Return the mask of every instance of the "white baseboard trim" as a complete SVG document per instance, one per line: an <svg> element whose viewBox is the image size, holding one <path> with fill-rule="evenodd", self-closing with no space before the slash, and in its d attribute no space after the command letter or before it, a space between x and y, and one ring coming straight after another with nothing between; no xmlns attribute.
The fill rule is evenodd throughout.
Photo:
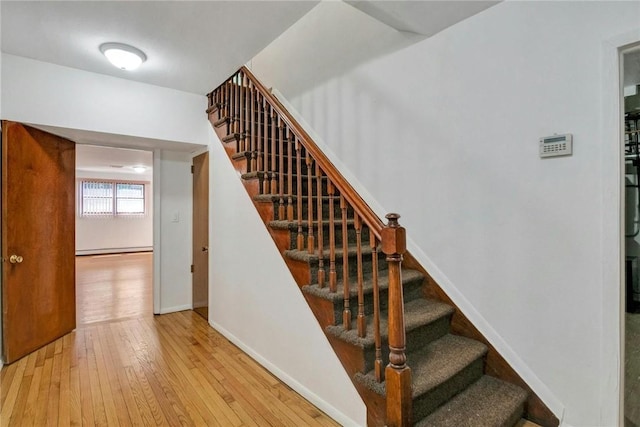
<svg viewBox="0 0 640 427"><path fill-rule="evenodd" d="M230 341L278 378L330 417L343 426L348 427L364 427L340 411L307 388L278 367L263 357L251 348L246 345L239 339L216 322L210 320L210 325Z"/></svg>
<svg viewBox="0 0 640 427"><path fill-rule="evenodd" d="M184 305L161 308L159 314L165 314L182 311L187 310L191 310L192 308L191 304L188 304Z"/></svg>
<svg viewBox="0 0 640 427"><path fill-rule="evenodd" d="M414 257L429 273L451 299L471 322L487 339L559 419L562 425L565 409L564 405L547 386L537 376L521 358L493 328L490 324L462 294L450 280L412 240L407 237L407 248ZM340 160L324 141L304 119L296 109L281 92L273 88L272 93L299 123L346 179L380 218L383 218L386 212L378 201L369 193L365 187Z"/></svg>
<svg viewBox="0 0 640 427"><path fill-rule="evenodd" d="M119 253L140 252L153 251L153 247L149 247L145 246L146 247L138 247L116 248L104 248L94 249L76 250L76 256L81 255L91 255L110 254Z"/></svg>

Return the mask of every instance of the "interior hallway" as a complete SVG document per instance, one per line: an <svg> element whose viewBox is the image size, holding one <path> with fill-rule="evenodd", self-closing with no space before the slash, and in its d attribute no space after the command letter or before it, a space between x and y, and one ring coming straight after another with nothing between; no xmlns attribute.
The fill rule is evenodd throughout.
<svg viewBox="0 0 640 427"><path fill-rule="evenodd" d="M43 425L55 420L59 426L80 425L122 425L295 426L337 426L335 422L273 376L209 326L200 316L190 311L155 316L151 315L151 254L132 254L119 256L87 257L77 260L77 304L86 304L78 309L78 327L75 331L10 365L0 370L0 426ZM105 284L113 280L112 290Z"/></svg>

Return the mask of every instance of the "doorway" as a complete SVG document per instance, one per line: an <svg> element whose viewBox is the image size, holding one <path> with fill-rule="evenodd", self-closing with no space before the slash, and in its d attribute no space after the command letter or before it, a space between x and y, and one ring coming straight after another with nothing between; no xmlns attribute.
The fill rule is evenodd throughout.
<svg viewBox="0 0 640 427"><path fill-rule="evenodd" d="M193 164L192 168L193 176L193 239L192 258L193 262L192 267L192 292L193 310L206 319L208 319L208 276L209 270L208 266L209 260L208 203L209 205L209 153L205 152L193 158Z"/></svg>
<svg viewBox="0 0 640 427"><path fill-rule="evenodd" d="M624 295L624 395L624 427L640 427L640 271L639 261L640 257L640 47L623 52L623 56L624 134L624 151L625 214Z"/></svg>
<svg viewBox="0 0 640 427"><path fill-rule="evenodd" d="M115 320L143 315L153 315L153 302L151 277L153 254L153 153L149 151L81 144L76 144L76 153L76 308L78 325Z"/></svg>

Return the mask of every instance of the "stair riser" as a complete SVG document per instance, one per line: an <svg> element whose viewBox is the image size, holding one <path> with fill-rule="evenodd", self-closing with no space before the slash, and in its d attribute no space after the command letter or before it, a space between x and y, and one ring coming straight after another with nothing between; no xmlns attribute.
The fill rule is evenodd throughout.
<svg viewBox="0 0 640 427"><path fill-rule="evenodd" d="M449 333L450 316L446 316L431 323L412 330L407 332L406 337L406 353L416 350L427 344L440 338ZM364 374L374 368L375 354L375 347L367 347L364 349L365 369ZM382 355L383 365L386 366L389 361L389 352L387 339L382 339ZM385 311L384 316L388 315Z"/></svg>
<svg viewBox="0 0 640 427"><path fill-rule="evenodd" d="M438 407L479 379L483 374L483 358L478 358L447 381L424 394L420 396L414 397L413 403L412 420L419 420L434 412Z"/></svg>
<svg viewBox="0 0 640 427"><path fill-rule="evenodd" d="M355 278L357 273L357 264L356 255L349 257L348 266L351 286L353 286L356 282ZM310 284L318 283L318 261L313 261L309 263L311 281ZM372 270L371 254L364 254L362 257L362 272L371 272ZM343 267L342 260L336 257L335 266L337 281L342 281L343 273ZM325 254L324 262L324 266L326 281L328 284L330 268L329 254L328 250ZM379 253L378 259L378 264L380 272L379 274L388 269L384 254Z"/></svg>
<svg viewBox="0 0 640 427"><path fill-rule="evenodd" d="M261 194L270 194L277 195L280 193L279 188L279 178L276 173L276 185L273 191L271 187L273 175L269 172L260 172L261 178L253 177L249 179L252 180L260 181ZM294 196L298 195L297 186L297 182L294 175L294 178L291 191L289 191L287 178L285 177L283 192L284 196L290 193ZM306 199L308 194L308 182L306 178L302 182L303 193L302 194L303 198ZM328 196L326 180L323 180L322 191L323 196ZM249 167L243 165L242 169L236 168L241 173L252 172ZM339 198L337 195L334 200L334 204L338 210L335 212L339 213ZM313 194L317 194L317 184L315 180L312 182ZM329 203L327 198L326 204Z"/></svg>
<svg viewBox="0 0 640 427"><path fill-rule="evenodd" d="M342 235L342 225L336 225L334 229L336 247L342 247L343 238ZM329 226L327 225L322 227L323 229L323 244L325 255L328 253L329 233ZM361 236L361 240L363 247L369 245L369 229L363 229ZM290 234L290 248L297 248L297 227ZM355 245L357 233L353 228L348 228L348 235L347 242L353 243ZM303 235L305 248L308 240L307 226L303 222ZM314 228L314 235L316 250L318 243L318 230Z"/></svg>
<svg viewBox="0 0 640 427"><path fill-rule="evenodd" d="M421 286L421 281L414 281L403 286L403 300L407 302L420 297L422 293ZM388 288L379 290L379 299L381 315L387 317L388 299ZM364 314L367 315L373 314L373 294L371 289L364 296ZM339 300L334 303L334 315L340 325L342 321L344 308L344 300ZM353 320L357 319L358 303L358 298L356 294L349 299L350 308ZM355 276L350 283L350 289L356 289L357 285Z"/></svg>
<svg viewBox="0 0 640 427"><path fill-rule="evenodd" d="M340 208L338 198L334 202L334 222L337 227L341 225L342 217L342 213ZM308 197L302 197L302 221L307 223L308 219L309 208ZM329 221L330 203L328 199L323 199L322 204L322 217L323 221ZM312 199L312 212L314 221L317 221L317 198L313 197ZM297 201L295 197L293 197L292 202L294 210L294 220L297 220ZM348 220L353 220L353 208L347 208L347 216ZM274 206L275 212L278 212L279 201L275 201ZM288 199L285 195L284 199L285 207L288 203ZM276 218L280 220L286 220L286 218Z"/></svg>

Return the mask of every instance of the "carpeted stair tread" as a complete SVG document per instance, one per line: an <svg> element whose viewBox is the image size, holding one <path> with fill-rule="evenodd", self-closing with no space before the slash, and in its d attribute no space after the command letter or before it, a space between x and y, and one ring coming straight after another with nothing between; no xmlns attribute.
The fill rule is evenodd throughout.
<svg viewBox="0 0 640 427"><path fill-rule="evenodd" d="M250 172L242 173L241 178L246 180L249 179L254 179L265 174L265 171L254 171ZM308 175L302 175L301 177L304 185L308 180ZM334 196L334 200L336 201L336 204L339 203L339 196ZM297 174L293 173L294 183L297 178ZM321 180L325 181L327 180L327 176L323 176ZM312 177L315 185L317 177ZM266 173L270 175L275 172L271 171ZM280 172L275 171L276 175ZM265 196L270 196L270 194L266 194ZM315 187L314 192L315 194Z"/></svg>
<svg viewBox="0 0 640 427"><path fill-rule="evenodd" d="M252 153L248 151L241 151L243 152L238 152L234 154L231 156L232 160L236 160L248 158L251 158Z"/></svg>
<svg viewBox="0 0 640 427"><path fill-rule="evenodd" d="M524 403L527 398L527 394L523 389L495 378L485 375L465 390L440 407L433 413L416 423L415 427L501 427L514 426L522 416Z"/></svg>
<svg viewBox="0 0 640 427"><path fill-rule="evenodd" d="M342 301L344 298L342 280L337 283L336 292L331 292L327 284L321 288L316 284L303 286L302 291L308 294L332 301ZM420 281L424 280L424 275L420 271L409 269L403 269L402 274L402 281L404 286ZM373 281L371 273L363 274L363 290L365 295L373 293ZM380 290L388 289L388 274L380 274L378 278L378 285ZM354 282L350 282L350 296L354 297L358 295L357 283L357 279L351 278Z"/></svg>
<svg viewBox="0 0 640 427"><path fill-rule="evenodd" d="M313 263L318 261L319 258L317 253L310 254L307 250L302 250L302 251L294 249L295 250L285 250L284 255L294 260ZM350 257L355 257L357 254L357 247L354 245L349 245L347 255ZM362 256L370 256L372 252L371 247L366 246L361 249ZM335 255L336 259L342 259L344 251L342 247L340 247L335 249ZM329 253L328 250L324 250L324 259L328 262L328 257Z"/></svg>
<svg viewBox="0 0 640 427"><path fill-rule="evenodd" d="M415 398L444 383L472 363L486 354L487 348L483 343L460 336L448 334L413 352L407 354L407 365L412 369L412 394ZM380 383L376 382L373 371L366 374L356 374L356 379L375 392L382 395L386 395L385 382Z"/></svg>
<svg viewBox="0 0 640 427"><path fill-rule="evenodd" d="M269 226L274 229L283 230L288 230L293 232L297 232L298 226L298 221L277 220L269 221ZM301 225L303 230L307 230L308 226L308 221L302 221ZM347 220L348 228L354 225L354 220ZM342 222L336 221L335 224L336 228L341 227ZM322 224L325 227L330 225L329 221L323 221ZM317 221L314 221L314 230L317 230ZM325 247L323 252L327 253L328 249Z"/></svg>
<svg viewBox="0 0 640 427"><path fill-rule="evenodd" d="M254 201L263 202L278 202L281 196L278 194L261 194L253 197ZM291 195L287 194L283 194L282 198L283 196L286 200L290 196L295 202L297 198L296 194ZM331 197L322 195L323 203L327 203ZM339 215L335 218L335 222L337 225L341 221ZM317 204L317 196L315 195L311 197ZM306 201L308 198L308 196L303 196L303 201ZM304 218L303 222L306 222L307 218ZM338 203L336 200L336 206ZM314 209L315 211L315 204Z"/></svg>
<svg viewBox="0 0 640 427"><path fill-rule="evenodd" d="M406 303L405 306L405 330L407 333L419 327L430 324L443 317L451 315L454 310L451 306L437 301L420 298ZM333 325L326 328L327 333L331 334L344 341L362 348L374 346L373 320L373 314L367 317L367 332L364 338L359 337L356 329L344 330L343 325ZM386 341L388 334L388 319L386 313L382 313L380 320L380 334L383 341Z"/></svg>

